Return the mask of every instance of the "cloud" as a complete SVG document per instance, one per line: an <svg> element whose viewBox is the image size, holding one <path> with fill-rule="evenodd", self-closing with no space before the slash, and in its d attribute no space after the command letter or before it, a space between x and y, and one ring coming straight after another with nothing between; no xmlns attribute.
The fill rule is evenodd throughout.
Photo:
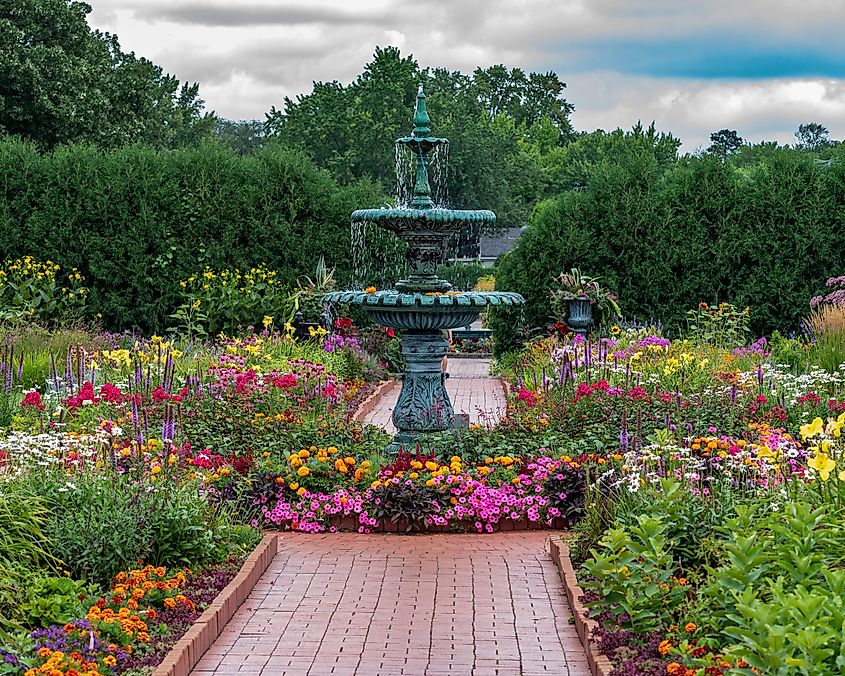
<svg viewBox="0 0 845 676"><path fill-rule="evenodd" d="M640 120L674 132L685 140L684 150L708 143L709 132L727 127L752 140L773 139L789 143L799 123L815 120L829 127L834 138L845 138L845 45L840 36L845 7L827 0L636 0L355 0L92 0L91 25L119 34L123 47L144 55L182 79L199 82L209 108L231 118L262 118L271 105L281 106L284 97L308 92L314 80L350 82L361 72L376 46L395 45L414 55L421 64L468 71L499 63L542 71L555 70L568 85L567 96L576 107L574 122L581 129L628 127Z"/></svg>
<svg viewBox="0 0 845 676"><path fill-rule="evenodd" d="M224 3L194 0L186 2L160 4L154 3L143 3L134 10L135 17L157 23L170 22L187 25L237 27L313 24L343 25L379 25L389 21L389 16L383 11L372 9L351 9L347 6L320 5L315 3L288 4L252 2Z"/></svg>

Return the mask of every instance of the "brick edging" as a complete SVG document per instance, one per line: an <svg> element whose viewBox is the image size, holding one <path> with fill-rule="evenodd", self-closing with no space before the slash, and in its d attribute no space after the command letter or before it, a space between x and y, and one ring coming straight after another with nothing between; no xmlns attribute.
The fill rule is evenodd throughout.
<svg viewBox="0 0 845 676"><path fill-rule="evenodd" d="M378 402L386 392L393 388L398 381L391 378L391 380L382 381L367 398L362 401L353 415L352 420L360 422L373 410Z"/></svg>
<svg viewBox="0 0 845 676"><path fill-rule="evenodd" d="M247 558L238 573L213 601L166 655L164 659L154 670L153 676L188 676L207 650L219 636L240 605L244 602L261 576L270 564L278 550L278 536L274 534L264 536L260 543Z"/></svg>
<svg viewBox="0 0 845 676"><path fill-rule="evenodd" d="M550 552L553 559L557 564L566 595L573 613L576 630L586 653L592 676L608 676L614 667L608 657L599 652L597 644L591 637L598 624L589 617L588 610L581 601L583 592L578 583L576 574L570 558L570 554L567 544L558 538L550 538Z"/></svg>

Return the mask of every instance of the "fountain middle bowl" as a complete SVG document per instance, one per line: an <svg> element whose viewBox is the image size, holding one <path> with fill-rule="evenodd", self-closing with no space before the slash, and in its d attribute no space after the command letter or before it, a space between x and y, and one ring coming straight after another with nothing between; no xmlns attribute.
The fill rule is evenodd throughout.
<svg viewBox="0 0 845 676"><path fill-rule="evenodd" d="M520 294L511 292L489 292L407 293L396 290L385 290L369 293L362 291L339 291L323 295L323 303L362 305L372 320L381 325L397 329L427 331L459 328L470 325L486 306L516 306L524 304L524 299Z"/></svg>

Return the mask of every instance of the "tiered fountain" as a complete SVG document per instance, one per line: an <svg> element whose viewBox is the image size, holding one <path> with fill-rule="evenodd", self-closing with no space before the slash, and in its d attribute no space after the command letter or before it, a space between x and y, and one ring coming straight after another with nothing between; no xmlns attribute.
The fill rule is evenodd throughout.
<svg viewBox="0 0 845 676"><path fill-rule="evenodd" d="M390 208L357 210L352 215L352 223L371 223L394 233L407 244L407 255L410 271L407 278L397 282L394 289L377 291L340 291L324 295L323 302L362 305L372 320L381 325L402 330L401 349L406 362L401 392L392 416L397 432L387 450L395 455L400 449L413 450L421 435L444 431L465 425L465 419L455 414L445 386L446 373L441 371L441 362L449 347L442 330L469 326L487 305L519 305L525 303L521 294L505 292L454 292L450 283L437 277L436 269L450 236L466 224L489 225L495 223L495 214L488 210L452 210L434 204L428 175L430 154L439 147L448 144L448 140L431 136L430 119L426 109L425 96L420 86L413 122L415 126L411 135L397 139L396 145L414 155L415 173L413 197L409 203Z"/></svg>

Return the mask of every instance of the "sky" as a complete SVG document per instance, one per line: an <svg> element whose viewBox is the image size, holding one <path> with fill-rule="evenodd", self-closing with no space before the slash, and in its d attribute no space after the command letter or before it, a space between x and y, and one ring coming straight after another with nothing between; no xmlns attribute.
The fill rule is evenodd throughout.
<svg viewBox="0 0 845 676"><path fill-rule="evenodd" d="M639 121L680 136L688 153L708 145L711 131L735 128L745 140L794 143L793 133L802 122L825 124L834 139L845 139L845 0L87 0L94 8L88 19L92 27L118 34L122 48L148 58L182 80L197 81L208 108L230 119L262 119L271 106L281 107L284 98L310 92L312 81L353 81L378 46L394 45L415 56L420 65L468 71L497 64L544 72L554 70L567 85L566 98L576 106L572 120L578 130L629 128Z"/></svg>

